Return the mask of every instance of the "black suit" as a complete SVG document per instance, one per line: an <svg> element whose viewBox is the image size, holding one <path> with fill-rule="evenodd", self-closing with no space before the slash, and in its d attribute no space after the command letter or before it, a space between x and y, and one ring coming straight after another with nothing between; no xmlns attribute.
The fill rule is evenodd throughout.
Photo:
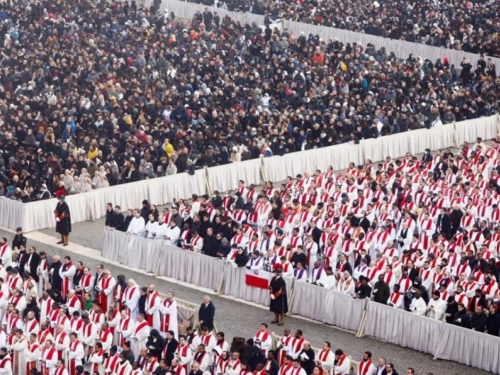
<svg viewBox="0 0 500 375"><path fill-rule="evenodd" d="M277 375L279 371L280 367L278 363L274 358L269 365L269 370L267 370L268 374L271 375ZM265 367L266 368L268 364L269 361L267 361Z"/></svg>
<svg viewBox="0 0 500 375"><path fill-rule="evenodd" d="M29 253L25 250L19 253L18 261L19 265L18 266L19 270L19 274L21 275L23 274L25 270L25 266L27 262L29 257Z"/></svg>
<svg viewBox="0 0 500 375"><path fill-rule="evenodd" d="M121 213L119 213L114 215L110 225L110 227L114 228L118 228L117 229L121 227L125 220L125 218L123 214Z"/></svg>
<svg viewBox="0 0 500 375"><path fill-rule="evenodd" d="M449 215L447 214L443 215L439 214L437 220L437 224L438 232L443 233L448 240L451 236L451 220Z"/></svg>
<svg viewBox="0 0 500 375"><path fill-rule="evenodd" d="M408 274L409 279L413 282L412 283L416 280L414 279L419 276L418 271L414 268L410 268L412 269L407 268Z"/></svg>
<svg viewBox="0 0 500 375"><path fill-rule="evenodd" d="M361 260L362 258L361 254L358 254L355 261L355 268L359 266L361 264ZM366 265L369 266L371 261L371 259L370 255L367 254L364 258L367 262Z"/></svg>
<svg viewBox="0 0 500 375"><path fill-rule="evenodd" d="M471 302L469 308L469 312L470 310L473 314L475 312L475 308L478 306L482 306L484 310L485 309L487 308L487 304L484 293L483 295L482 293L480 297L479 298L479 302L477 296L472 297Z"/></svg>
<svg viewBox="0 0 500 375"><path fill-rule="evenodd" d="M213 330L214 324L215 308L214 304L210 301L206 306L203 302L201 305L199 311L199 322L203 321L202 326L206 326L211 332Z"/></svg>
<svg viewBox="0 0 500 375"><path fill-rule="evenodd" d="M37 274L37 268L40 263L40 257L38 253L34 253L32 254L31 255L31 260L28 267L26 265L25 270L30 273L30 275L38 284L39 278ZM28 258L29 260L29 255Z"/></svg>
<svg viewBox="0 0 500 375"><path fill-rule="evenodd" d="M167 367L171 365L171 362L174 357L176 351L178 347L178 342L174 337L171 341L167 341L166 344L166 356L165 358L167 363Z"/></svg>
<svg viewBox="0 0 500 375"><path fill-rule="evenodd" d="M107 210L106 213L105 226L111 226L112 223L115 215L115 213L112 208L111 210Z"/></svg>
<svg viewBox="0 0 500 375"><path fill-rule="evenodd" d="M60 261L52 264L49 269L49 273L50 275L50 270L53 270L51 280L51 284L53 289L56 290L61 291L62 283L62 279L59 274L59 271L62 266L62 262Z"/></svg>

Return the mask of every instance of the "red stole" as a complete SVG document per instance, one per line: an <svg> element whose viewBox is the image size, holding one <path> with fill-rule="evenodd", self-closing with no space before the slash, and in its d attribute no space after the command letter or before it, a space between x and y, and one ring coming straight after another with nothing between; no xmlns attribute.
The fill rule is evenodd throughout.
<svg viewBox="0 0 500 375"><path fill-rule="evenodd" d="M162 323L162 327L161 331L163 332L167 332L169 331L170 321L170 314L164 314L163 316ZM171 304L172 306L173 300L169 301L166 299L165 298L164 305L164 306L170 308Z"/></svg>
<svg viewBox="0 0 500 375"><path fill-rule="evenodd" d="M371 367L373 362L372 361L370 358L367 362L366 360L366 362L362 360L359 365L359 374L362 375L366 375Z"/></svg>
<svg viewBox="0 0 500 375"><path fill-rule="evenodd" d="M65 332L62 332L58 337L56 341L57 341L58 344L63 344L64 340L67 335ZM62 359L63 357L63 350L59 350L57 351L58 355L58 359Z"/></svg>
<svg viewBox="0 0 500 375"><path fill-rule="evenodd" d="M66 298L66 294L67 294L70 288L70 278L66 277L64 277L62 283L61 294L63 298ZM62 266L62 270L63 272L68 270L69 269L73 266L73 263L71 262L67 263Z"/></svg>
<svg viewBox="0 0 500 375"><path fill-rule="evenodd" d="M71 375L75 375L76 371L76 363L75 359L71 359L70 362L69 374ZM77 346L80 344L80 341L76 340L75 342L71 342L69 346L71 351L75 351Z"/></svg>
<svg viewBox="0 0 500 375"><path fill-rule="evenodd" d="M112 279L112 275L107 278L103 278L101 282L101 289L102 289L100 293L101 311L105 313L107 312L108 306L108 298L106 294L104 292L109 286Z"/></svg>

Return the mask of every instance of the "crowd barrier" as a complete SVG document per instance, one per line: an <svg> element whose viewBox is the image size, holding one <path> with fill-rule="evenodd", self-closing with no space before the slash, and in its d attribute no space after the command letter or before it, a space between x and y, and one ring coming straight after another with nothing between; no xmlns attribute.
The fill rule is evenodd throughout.
<svg viewBox="0 0 500 375"><path fill-rule="evenodd" d="M359 144L345 144L253 160L210 168L203 170L197 170L193 176L186 173L94 190L87 193L67 196L67 202L70 208L73 223L99 218L105 215L106 204L110 202L121 206L123 210L141 207L142 200L147 199L152 203L160 205L170 203L175 198L189 198L194 194L211 194L213 190L223 191L234 189L239 179L244 180L246 184L258 184L264 179L275 182L284 181L287 176L294 176L305 171L313 172L317 169L325 170L331 164L335 170L346 168L350 162L360 165L369 159L373 162L382 160L389 155L394 158L403 156L408 152L415 154L423 153L426 148L434 150L458 146L466 142L474 142L478 136L485 140L495 138L500 130L500 123L498 115L487 117L440 126L429 130L423 129L396 134L375 139L362 140ZM54 210L58 200L54 199L23 204L6 199L0 199L0 227L14 229L19 225L26 232L55 227Z"/></svg>
<svg viewBox="0 0 500 375"><path fill-rule="evenodd" d="M500 351L500 338L458 327L370 301L354 299L347 295L304 282L296 281L290 278L284 278L287 284L287 288L290 314L297 315L355 332L360 337L366 335L401 346L431 354L437 359L451 360L496 373L500 373L500 360L497 355ZM129 235L115 230L104 229L103 257L131 267L144 269L148 272L207 288L215 292L265 306L269 306L269 290L248 286L245 282L246 269L234 267L225 261L188 251L160 242Z"/></svg>
<svg viewBox="0 0 500 375"><path fill-rule="evenodd" d="M416 57L421 57L424 59L429 59L434 63L439 57L442 62L444 57L448 57L449 62L459 68L464 58L470 59L472 66L476 66L479 59L479 55L462 51L397 40L346 30L323 26L315 25L283 19L283 27L294 33L298 37L303 31L307 37L309 34L317 35L325 41L332 40L336 38L343 43L358 43L365 47L369 42L377 48L385 47L386 51L395 53L395 55L402 58L406 58L411 54ZM161 9L171 11L178 17L191 19L197 11L203 12L207 7L213 12L218 12L221 18L227 14L232 18L241 23L254 23L260 26L264 24L264 16L249 13L245 13L230 11L220 8L210 7L200 4L190 3L187 7L185 1L175 0L163 0L161 4ZM497 74L500 74L500 58L492 57L492 62L496 63ZM145 5L149 7L153 0L145 0Z"/></svg>

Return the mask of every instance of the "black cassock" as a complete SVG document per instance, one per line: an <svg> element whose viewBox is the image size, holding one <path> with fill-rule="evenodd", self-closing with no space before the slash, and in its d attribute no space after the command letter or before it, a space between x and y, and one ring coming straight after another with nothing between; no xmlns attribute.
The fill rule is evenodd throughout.
<svg viewBox="0 0 500 375"><path fill-rule="evenodd" d="M270 304L270 311L276 314L287 313L288 311L287 292L286 288L286 284L282 277L278 277L274 276L271 281L269 286L270 294L275 296L274 301L271 297Z"/></svg>

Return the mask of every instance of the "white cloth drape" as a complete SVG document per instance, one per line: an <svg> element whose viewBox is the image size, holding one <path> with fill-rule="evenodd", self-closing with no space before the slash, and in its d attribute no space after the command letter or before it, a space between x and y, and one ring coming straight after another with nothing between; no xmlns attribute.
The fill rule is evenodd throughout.
<svg viewBox="0 0 500 375"><path fill-rule="evenodd" d="M498 118L497 114L489 117L458 122L456 123L456 127L457 139L459 146L466 142L471 142L475 144L477 137L480 137L484 140L493 139L500 131Z"/></svg>
<svg viewBox="0 0 500 375"><path fill-rule="evenodd" d="M208 169L208 173L210 184L213 190L217 190L222 193L224 191L233 189L237 184L237 180L243 180L246 186L253 184L258 185L261 181L260 173L261 159L259 158L252 160L214 167Z"/></svg>
<svg viewBox="0 0 500 375"><path fill-rule="evenodd" d="M500 338L448 324L444 324L440 332L440 338L434 356L439 359L451 360L482 369L495 373L500 373L500 356L497 354L500 353Z"/></svg>
<svg viewBox="0 0 500 375"><path fill-rule="evenodd" d="M0 227L12 229L16 229L16 227L22 227L24 219L26 204L3 197L0 200Z"/></svg>
<svg viewBox="0 0 500 375"><path fill-rule="evenodd" d="M351 296L303 282L294 282L294 299L292 309L293 314L302 316L357 332L361 323L365 301L354 299Z"/></svg>
<svg viewBox="0 0 500 375"><path fill-rule="evenodd" d="M372 302L367 305L367 313L365 330L365 334L400 346L407 347L428 353L434 354L441 338L440 332L442 327L445 323L431 319L378 303ZM452 347L465 344L454 341L449 345Z"/></svg>
<svg viewBox="0 0 500 375"><path fill-rule="evenodd" d="M266 179L275 182L284 181L288 175L293 177L308 170L312 175L317 168L324 172L328 166L332 165L334 170L344 169L352 162L359 166L369 159L373 162L382 161L386 156L401 157L408 152L415 154L422 153L427 148L434 150L458 146L466 141L474 142L478 136L485 140L495 138L500 129L499 115L445 125L428 130L423 129L367 140L362 140L359 145L344 144L268 158L253 160L211 168L206 175L205 170L197 170L194 176L184 173L166 177L99 189L83 194L73 195L66 198L71 211L72 223L104 217L106 204L120 205L123 210L140 207L142 200L147 199L152 203L162 205L170 202L175 198L189 198L194 194L201 195L207 193L207 181L214 190L224 191L234 189L239 179L244 180L246 184L258 184L261 180L261 162L264 169ZM23 204L0 198L0 226L12 229L22 225L25 232L55 227L54 209L58 200L54 199Z"/></svg>
<svg viewBox="0 0 500 375"><path fill-rule="evenodd" d="M450 63L459 67L464 57L470 59L472 66L476 66L480 55L461 51L431 46L398 40L387 39L382 37L329 27L313 25L299 22L284 20L283 27L297 36L303 32L307 35L311 34L317 35L327 42L335 38L344 43L354 43L361 44L364 48L369 42L377 48L385 47L387 52L394 52L397 57L407 58L411 53L416 57L428 58L434 63L439 57L442 61L444 57L448 57ZM163 0L161 4L161 10L168 9L169 12L173 12L178 17L191 19L198 10L203 12L206 7L205 5L190 3L188 7L186 2L177 0ZM224 10L212 7L208 7L212 12L217 11L223 15L227 14L233 19L243 24L247 22L250 24L264 25L264 17L259 15L248 13L242 13ZM500 73L500 58L492 57L492 62L496 63L497 74ZM153 0L146 0L144 5L149 6Z"/></svg>

